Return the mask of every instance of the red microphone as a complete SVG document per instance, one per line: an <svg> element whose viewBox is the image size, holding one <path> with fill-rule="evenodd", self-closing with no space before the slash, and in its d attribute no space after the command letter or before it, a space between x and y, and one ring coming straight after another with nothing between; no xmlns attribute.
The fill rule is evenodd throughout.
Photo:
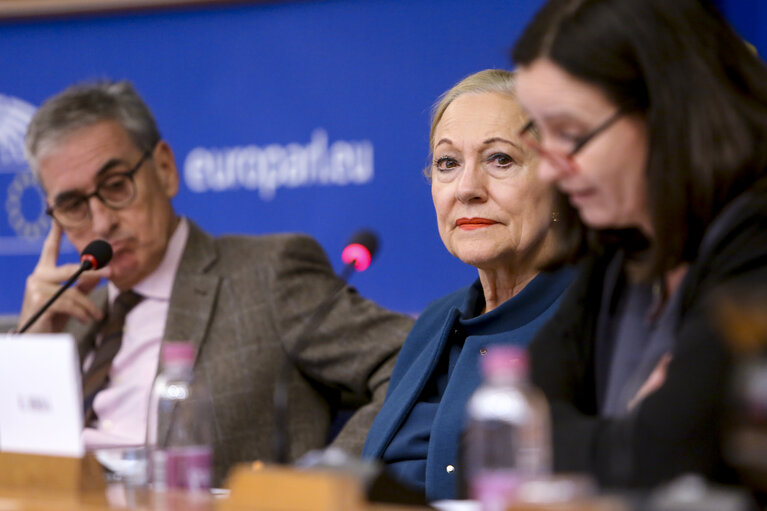
<svg viewBox="0 0 767 511"><path fill-rule="evenodd" d="M377 235L373 232L369 230L360 230L354 234L342 253L341 257L343 262L348 266L353 266L356 271L361 272L365 270L369 267L373 257L377 251L379 246Z"/></svg>
<svg viewBox="0 0 767 511"><path fill-rule="evenodd" d="M355 270L361 272L368 268L378 248L379 244L376 234L369 230L360 230L354 234L342 252L342 259L345 265L335 290L327 296L304 322L293 345L293 350L297 350L306 335L311 331L317 328L322 320L326 317L332 306L347 287L346 283L351 275ZM286 356L283 361L275 383L273 396L274 410L274 460L280 464L288 464L290 449L290 441L288 424L289 402L288 387L293 368Z"/></svg>

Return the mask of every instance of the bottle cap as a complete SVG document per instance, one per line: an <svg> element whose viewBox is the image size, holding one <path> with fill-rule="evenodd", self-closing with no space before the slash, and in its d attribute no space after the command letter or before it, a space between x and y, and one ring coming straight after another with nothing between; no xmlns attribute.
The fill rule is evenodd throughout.
<svg viewBox="0 0 767 511"><path fill-rule="evenodd" d="M506 374L517 377L526 377L528 368L528 360L526 352L523 348L513 345L498 345L489 347L486 356L482 358L481 366L483 374L487 379L495 375L502 375Z"/></svg>
<svg viewBox="0 0 767 511"><path fill-rule="evenodd" d="M193 364L195 356L195 349L191 342L187 341L170 341L172 342L167 342L162 345L161 357L163 364L174 363L185 363L191 365Z"/></svg>

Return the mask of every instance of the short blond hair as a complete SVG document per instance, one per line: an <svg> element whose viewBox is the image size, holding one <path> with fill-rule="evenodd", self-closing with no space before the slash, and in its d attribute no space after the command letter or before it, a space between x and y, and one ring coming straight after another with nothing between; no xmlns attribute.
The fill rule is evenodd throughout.
<svg viewBox="0 0 767 511"><path fill-rule="evenodd" d="M438 98L432 108L429 142L429 152L431 160L436 128L448 107L455 99L464 94L497 93L515 97L515 74L510 71L499 69L486 69L467 76L458 82ZM431 170L430 163L424 170L424 174L430 178Z"/></svg>

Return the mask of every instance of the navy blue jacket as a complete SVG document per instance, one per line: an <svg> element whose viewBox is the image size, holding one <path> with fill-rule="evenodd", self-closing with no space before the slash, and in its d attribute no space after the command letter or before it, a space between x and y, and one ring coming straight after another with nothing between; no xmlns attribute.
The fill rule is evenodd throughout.
<svg viewBox="0 0 767 511"><path fill-rule="evenodd" d="M458 466L458 446L464 423L464 413L468 399L481 382L479 360L486 347L497 344L510 344L526 346L538 330L553 314L571 280L571 270L561 270L554 274L541 273L517 295L494 310L474 319L487 322L482 329L485 335L469 335L466 339L441 400L432 426L426 463L425 492L429 501L456 497L456 474L461 472ZM478 299L482 299L482 288L478 281L472 285L457 291L430 304L418 319L406 340L396 362L384 404L369 432L363 452L363 458L381 458L413 407L433 373L461 318L470 319L474 313Z"/></svg>

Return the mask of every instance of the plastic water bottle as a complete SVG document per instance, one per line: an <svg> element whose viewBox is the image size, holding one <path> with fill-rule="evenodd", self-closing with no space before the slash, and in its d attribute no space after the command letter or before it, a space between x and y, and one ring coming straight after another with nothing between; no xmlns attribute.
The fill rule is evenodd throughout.
<svg viewBox="0 0 767 511"><path fill-rule="evenodd" d="M147 428L147 447L149 466L149 477L154 491L162 492L168 489L182 489L190 491L208 490L211 486L212 446L211 402L207 388L193 378L194 348L189 342L168 342L163 345L161 353L162 370L156 378L150 398Z"/></svg>
<svg viewBox="0 0 767 511"><path fill-rule="evenodd" d="M519 491L525 483L546 478L551 472L551 437L548 405L542 393L527 382L527 358L523 349L512 346L496 346L489 349L482 361L483 383L470 398L467 408L468 421L464 439L464 472L471 498L479 500L484 511L501 511L518 499Z"/></svg>

